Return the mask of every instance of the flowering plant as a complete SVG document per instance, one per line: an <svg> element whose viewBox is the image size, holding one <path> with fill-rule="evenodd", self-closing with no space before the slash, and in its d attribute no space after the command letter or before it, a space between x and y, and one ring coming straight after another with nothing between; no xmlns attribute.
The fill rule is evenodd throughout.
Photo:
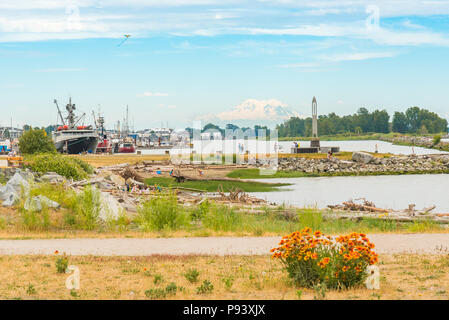
<svg viewBox="0 0 449 320"><path fill-rule="evenodd" d="M347 288L359 285L363 283L367 276L365 271L367 266L377 263L378 259L378 255L371 250L375 247L363 233L353 233L346 235L335 237L325 235L319 231L312 232L311 228L305 228L301 231L298 231L282 238L279 246L271 250L273 259L280 259L289 275L297 285L311 288L318 283L326 283L327 287L331 289L340 289Z"/></svg>

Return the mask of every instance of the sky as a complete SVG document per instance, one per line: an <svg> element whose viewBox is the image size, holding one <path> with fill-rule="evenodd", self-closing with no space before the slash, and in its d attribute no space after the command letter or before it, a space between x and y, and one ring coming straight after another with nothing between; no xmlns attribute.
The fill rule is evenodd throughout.
<svg viewBox="0 0 449 320"><path fill-rule="evenodd" d="M415 106L429 109L449 119L449 0L421 0L364 1L358 0L226 0L69 0L1 0L0 8L0 125L20 125L46 126L57 121L57 111L52 99L56 99L63 107L71 96L79 111L87 113L87 122L92 122L92 111L101 112L109 129L124 118L128 104L130 125L137 129L165 126L184 128L199 120L203 123L276 124L291 116L310 116L312 97L317 96L319 114L354 114L361 106L370 110L385 109L391 114ZM125 34L132 35L124 43Z"/></svg>

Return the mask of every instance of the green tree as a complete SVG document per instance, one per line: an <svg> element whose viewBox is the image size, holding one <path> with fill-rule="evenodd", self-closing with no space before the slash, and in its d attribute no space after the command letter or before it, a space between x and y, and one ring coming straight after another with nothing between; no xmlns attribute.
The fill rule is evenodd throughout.
<svg viewBox="0 0 449 320"><path fill-rule="evenodd" d="M25 154L48 153L55 153L56 149L51 139L44 130L38 129L32 129L25 131L19 140L19 148L21 153Z"/></svg>
<svg viewBox="0 0 449 320"><path fill-rule="evenodd" d="M408 122L407 118L404 113L400 112L395 112L393 118L392 124L392 128L393 132L404 133L408 132Z"/></svg>
<svg viewBox="0 0 449 320"><path fill-rule="evenodd" d="M3 133L3 137L7 139L11 138L10 137L10 131L7 129L5 129Z"/></svg>
<svg viewBox="0 0 449 320"><path fill-rule="evenodd" d="M407 109L405 114L406 116L409 128L408 128L410 132L414 133L417 132L420 127L420 120L421 122L420 115L420 108L415 106Z"/></svg>

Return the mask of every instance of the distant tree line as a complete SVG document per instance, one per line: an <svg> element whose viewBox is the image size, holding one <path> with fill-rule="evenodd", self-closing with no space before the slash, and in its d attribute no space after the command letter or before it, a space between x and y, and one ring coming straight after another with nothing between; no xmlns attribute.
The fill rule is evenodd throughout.
<svg viewBox="0 0 449 320"><path fill-rule="evenodd" d="M448 124L447 120L440 117L435 113L429 111L418 107L410 107L405 113L399 112L395 112L393 118L392 123L389 122L390 116L386 110L377 110L370 112L365 108L360 108L356 114L343 116L339 116L334 113L319 116L318 121L318 134L322 136L327 135L350 133L360 134L365 133L388 133L392 131L402 133L417 133L421 134L447 132L448 128ZM276 127L279 137L310 137L312 134L312 117L304 119L293 117Z"/></svg>

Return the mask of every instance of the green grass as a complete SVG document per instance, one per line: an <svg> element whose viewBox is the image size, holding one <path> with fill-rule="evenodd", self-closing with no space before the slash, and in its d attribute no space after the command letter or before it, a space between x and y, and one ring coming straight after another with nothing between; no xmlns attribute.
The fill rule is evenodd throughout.
<svg viewBox="0 0 449 320"><path fill-rule="evenodd" d="M329 210L320 210L312 208L296 209L279 206L275 208L262 207L256 212L249 212L245 209L233 208L210 201L205 201L200 204L192 206L185 206L178 203L174 193L162 194L158 197L153 198L139 207L137 215L130 215L126 217L120 217L113 223L103 223L98 220L98 214L99 206L97 193L87 186L80 194L64 190L62 186L43 184L30 189L33 195L42 194L62 204L62 209L55 211L50 211L46 208L41 212L29 212L19 207L17 218L2 222L3 233L7 229L13 231L18 229L40 232L58 231L89 230L100 233L114 231L119 227L120 232L156 232L155 236L171 237L180 232L186 236L195 236L226 235L245 236L284 235L306 227L332 234L351 232L415 232L444 231L444 227L431 221L407 222L398 222L373 218L363 218L359 221L345 220L338 220L326 217Z"/></svg>
<svg viewBox="0 0 449 320"><path fill-rule="evenodd" d="M238 188L246 192L262 192L277 191L279 187L291 185L284 183L278 183L274 184L248 181L238 181L216 180L190 181L186 181L181 183L177 183L173 178L156 177L154 178L146 179L145 181L147 185L157 185L162 187L171 188L181 187L201 190L209 192L216 192L221 184L225 193L233 188Z"/></svg>
<svg viewBox="0 0 449 320"><path fill-rule="evenodd" d="M438 170L416 171L393 171L371 172L332 172L308 173L300 171L278 171L272 175L260 175L260 169L238 169L229 173L227 176L231 178L250 179L256 179L279 178L290 178L313 177L321 177L344 176L366 176L389 175L419 174L449 174L449 170Z"/></svg>
<svg viewBox="0 0 449 320"><path fill-rule="evenodd" d="M161 197L160 200L154 199L142 207L139 211L140 218L136 220L141 229L148 231L187 231L193 234L206 233L211 231L221 233L250 234L254 236L262 236L266 234L287 234L307 227L327 233L333 234L351 232L394 232L398 231L417 232L422 232L443 230L441 226L429 221L424 221L409 223L403 223L390 220L384 220L373 218L363 218L359 221L330 219L325 216L324 211L311 208L301 209L289 209L289 214L285 214L287 209L281 206L275 209L267 208L262 212L251 214L244 211L206 201L195 207L187 207L177 204L174 197Z"/></svg>

